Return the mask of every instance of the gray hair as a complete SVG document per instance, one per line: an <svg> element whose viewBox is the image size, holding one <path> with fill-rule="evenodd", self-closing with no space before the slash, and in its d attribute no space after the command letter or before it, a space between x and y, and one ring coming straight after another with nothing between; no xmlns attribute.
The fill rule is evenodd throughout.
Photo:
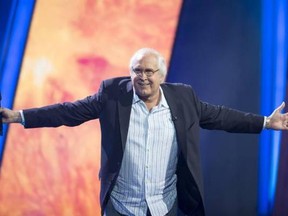
<svg viewBox="0 0 288 216"><path fill-rule="evenodd" d="M167 69L166 62L164 58L159 52L154 49L150 48L142 48L138 50L137 50L132 57L131 56L129 67L131 75L132 73L132 67L135 61L144 56L145 55L150 54L155 55L158 61L159 72L165 77L167 73Z"/></svg>

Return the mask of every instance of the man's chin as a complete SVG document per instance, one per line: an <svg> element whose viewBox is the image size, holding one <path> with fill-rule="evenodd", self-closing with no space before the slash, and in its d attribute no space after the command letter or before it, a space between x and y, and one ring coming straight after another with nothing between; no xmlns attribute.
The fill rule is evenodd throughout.
<svg viewBox="0 0 288 216"><path fill-rule="evenodd" d="M140 91L136 92L136 93L140 99L145 99L149 98L150 94L147 93L149 92L143 91Z"/></svg>

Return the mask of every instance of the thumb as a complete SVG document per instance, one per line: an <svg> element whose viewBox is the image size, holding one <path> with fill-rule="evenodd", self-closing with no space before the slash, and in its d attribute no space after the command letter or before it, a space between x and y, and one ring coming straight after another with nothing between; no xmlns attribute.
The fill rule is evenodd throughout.
<svg viewBox="0 0 288 216"><path fill-rule="evenodd" d="M276 111L281 112L285 107L285 103L284 100L278 108L276 108Z"/></svg>

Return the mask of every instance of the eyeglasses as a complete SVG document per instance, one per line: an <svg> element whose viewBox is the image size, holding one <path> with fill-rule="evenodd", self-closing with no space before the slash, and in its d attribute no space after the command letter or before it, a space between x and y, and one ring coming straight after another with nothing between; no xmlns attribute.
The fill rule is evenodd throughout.
<svg viewBox="0 0 288 216"><path fill-rule="evenodd" d="M150 69L148 68L149 69L134 68L132 66L132 71L138 76L143 76L143 73L148 77L154 76L152 75L157 72L158 70L159 72L159 69L155 70Z"/></svg>

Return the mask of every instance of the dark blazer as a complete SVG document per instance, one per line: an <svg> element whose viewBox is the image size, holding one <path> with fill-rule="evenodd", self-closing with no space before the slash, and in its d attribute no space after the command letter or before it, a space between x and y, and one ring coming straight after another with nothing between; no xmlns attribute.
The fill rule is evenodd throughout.
<svg viewBox="0 0 288 216"><path fill-rule="evenodd" d="M169 105L176 132L177 142L179 146L180 152L177 168L177 190L179 207L186 215L205 215L204 211L202 179L200 164L199 141L199 128L224 130L229 132L244 133L257 133L261 132L263 125L264 117L257 115L210 104L203 102L198 99L191 86L182 84L163 83L161 87ZM57 127L62 125L71 126L75 126L92 119L100 119L102 137L101 146L101 169L99 174L101 181L101 191L100 196L102 212L106 205L120 168L127 137L133 94L133 89L130 77L119 77L103 81L97 94L72 103L66 103L51 105L46 107L23 110L26 128L45 127Z"/></svg>

